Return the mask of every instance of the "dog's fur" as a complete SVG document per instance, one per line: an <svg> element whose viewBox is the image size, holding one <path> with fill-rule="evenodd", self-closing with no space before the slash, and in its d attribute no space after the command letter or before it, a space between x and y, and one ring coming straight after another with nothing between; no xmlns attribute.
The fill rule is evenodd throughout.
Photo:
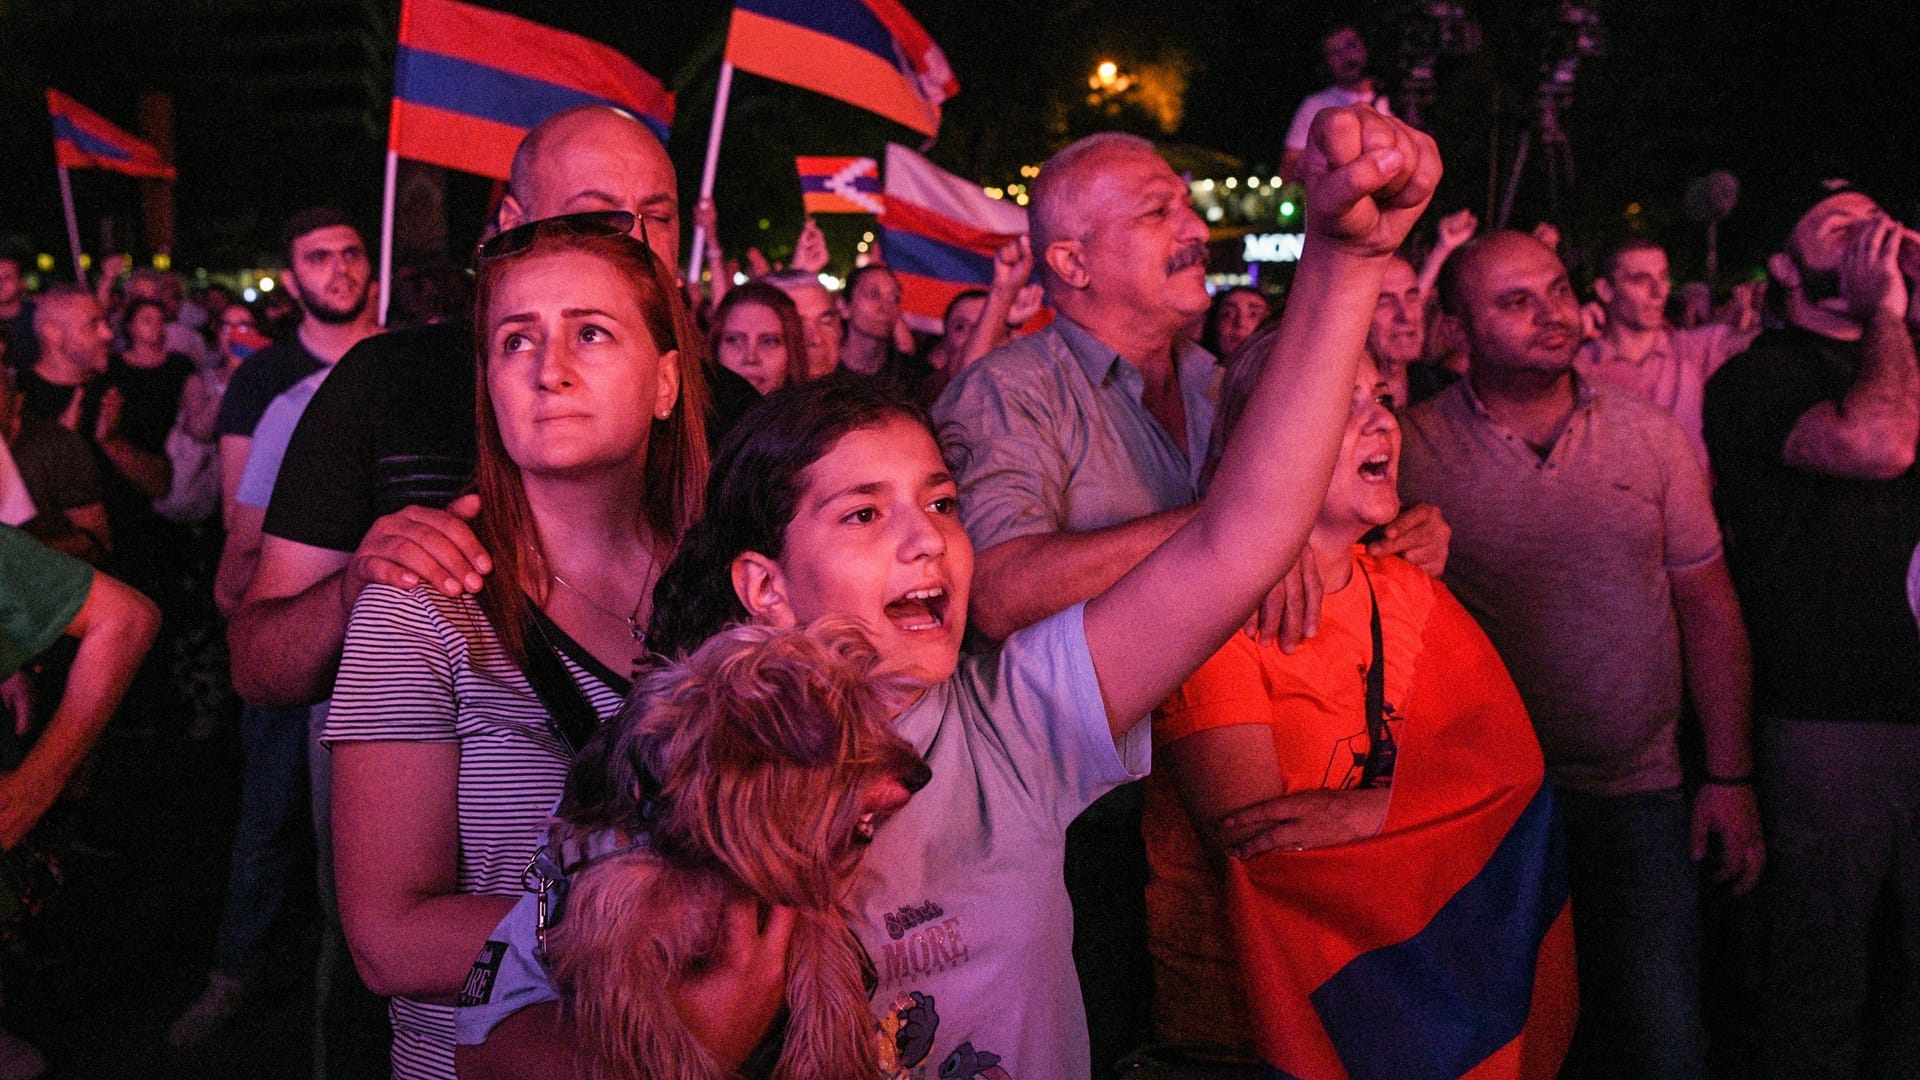
<svg viewBox="0 0 1920 1080"><path fill-rule="evenodd" d="M827 620L802 630L738 627L719 635L686 660L652 673L577 764L554 836L562 845L610 827L644 842L629 851L594 861L571 877L562 917L547 938L553 979L580 1034L584 1072L597 1080L721 1078L729 1074L688 1029L670 990L737 957L740 943L728 941L726 912L748 900L764 915L775 904L796 910L784 998L789 1024L774 1075L779 1080L821 1080L878 1075L877 1030L867 1001L869 962L846 922L845 890L865 847L854 838L870 785L892 777L914 792L927 780L927 765L892 729L887 701L896 684L874 672L879 658L858 629L845 620Z"/></svg>

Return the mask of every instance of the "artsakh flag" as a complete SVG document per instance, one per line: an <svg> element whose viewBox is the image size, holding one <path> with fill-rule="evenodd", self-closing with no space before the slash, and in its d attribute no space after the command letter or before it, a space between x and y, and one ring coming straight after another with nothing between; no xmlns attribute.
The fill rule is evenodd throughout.
<svg viewBox="0 0 1920 1080"><path fill-rule="evenodd" d="M989 198L980 186L945 171L909 149L889 143L886 153L884 213L880 217L882 253L902 285L902 313L914 330L938 334L946 308L955 296L968 289L987 287L991 282L995 255L1000 247L1028 231L1026 211L1013 203Z"/></svg>
<svg viewBox="0 0 1920 1080"><path fill-rule="evenodd" d="M959 86L942 52L898 0L736 0L724 57L738 69L809 89L881 115L932 138L938 131L941 104L958 92Z"/></svg>
<svg viewBox="0 0 1920 1080"><path fill-rule="evenodd" d="M863 157L796 157L796 164L802 190L804 209L807 214L836 213L863 213L879 215L883 208L878 162L874 159Z"/></svg>
<svg viewBox="0 0 1920 1080"><path fill-rule="evenodd" d="M665 143L674 114L675 100L660 81L610 46L507 14L451 0L403 0L388 147L398 156L499 179L509 177L512 155L527 131L553 114L578 105L607 104L633 112Z"/></svg>
<svg viewBox="0 0 1920 1080"><path fill-rule="evenodd" d="M53 128L57 164L65 168L100 168L138 177L174 180L177 172L153 146L127 133L63 93L49 88L46 95Z"/></svg>
<svg viewBox="0 0 1920 1080"><path fill-rule="evenodd" d="M1513 684L1478 627L1456 602L1436 605L1404 709L1389 812L1380 835L1364 841L1228 861L1229 907L1246 980L1255 1040L1274 1080L1551 1080L1561 1065L1578 1010L1565 852L1534 734ZM1479 650L1448 648L1449 641L1480 640Z"/></svg>

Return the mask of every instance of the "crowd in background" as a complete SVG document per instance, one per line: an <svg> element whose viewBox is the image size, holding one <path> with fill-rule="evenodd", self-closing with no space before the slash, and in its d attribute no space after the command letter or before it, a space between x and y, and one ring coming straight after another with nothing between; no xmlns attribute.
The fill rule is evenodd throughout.
<svg viewBox="0 0 1920 1080"><path fill-rule="evenodd" d="M104 724L242 744L241 810L207 984L166 1035L189 1048L247 1019L308 833L329 928L320 947L390 1005L394 1076L525 1076L698 1059L717 1076L819 1051L799 972L825 947L769 913L805 905L727 877L686 967L627 993L672 1000L690 1058L622 1058L592 1018L616 1007L550 894L640 840L673 865L674 760L648 717L766 650L853 649L727 637L736 622L790 630L851 616L890 682L879 708L920 764L851 790L825 903L853 929L882 1038L833 1061L896 1077L1239 1076L1347 1068L1438 998L1477 1002L1438 1045L1516 1076L1705 1077L1716 1059L1702 986L1734 978L1768 1077L1914 1076L1920 943L1920 645L1908 566L1920 541L1919 236L1847 180L1815 177L1780 209L1765 275L1725 292L1674 284L1667 252L1643 235L1607 239L1572 277L1557 229L1483 230L1470 210L1427 214L1441 148L1394 120L1344 30L1326 39L1335 85L1300 110L1282 171L1306 182L1307 249L1287 290L1206 289L1206 231L1181 180L1143 139L1097 135L1061 150L1034 182L1029 234L998 251L990 284L955 297L936 336L912 332L883 252L829 291L827 243L810 222L785 267L750 252L738 285L710 202L686 207L707 238L711 283L677 281L682 209L671 163L646 126L610 108L569 109L529 135L469 272L403 268L383 328L364 233L349 215L312 208L285 223L283 285L259 303L109 260L94 285L26 290L26 256L0 251L0 468L9 724L0 736L0 839L16 857ZM1326 1005L1343 933L1384 945L1429 933L1374 889L1494 881L1462 941L1518 927L1529 944L1500 969L1439 948L1427 980L1346 988L1363 1023ZM1702 911L1754 891L1751 933L1705 950ZM767 677L767 715L854 707ZM4 1035L0 1077L41 1075L39 1052ZM793 750L756 750L776 767L819 762Z"/></svg>

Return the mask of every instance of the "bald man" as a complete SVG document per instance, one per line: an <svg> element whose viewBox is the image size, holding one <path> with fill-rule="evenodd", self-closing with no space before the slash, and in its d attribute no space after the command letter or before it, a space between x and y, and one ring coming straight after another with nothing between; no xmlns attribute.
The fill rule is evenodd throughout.
<svg viewBox="0 0 1920 1080"><path fill-rule="evenodd" d="M1212 430L1216 359L1181 332L1211 304L1205 285L1207 228L1192 208L1187 186L1147 140L1120 133L1102 133L1072 143L1044 165L1032 188L1031 245L1055 319L1047 329L1002 347L964 370L935 403L934 414L968 451L959 469L962 519L977 551L969 627L995 640L1104 591L1190 517ZM1150 976L1144 941L1145 858L1140 839L1140 791L1131 784L1096 803L1068 831L1068 886L1076 911L1075 954L1087 1003L1096 1075L1147 1031L1146 1001ZM1436 572L1445 561L1445 527L1430 507L1414 507L1390 527L1380 553L1403 553Z"/></svg>

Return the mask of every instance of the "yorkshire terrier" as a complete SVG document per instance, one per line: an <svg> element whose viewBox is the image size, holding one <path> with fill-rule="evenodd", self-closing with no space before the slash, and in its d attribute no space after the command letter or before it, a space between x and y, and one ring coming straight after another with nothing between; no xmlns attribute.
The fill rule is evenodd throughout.
<svg viewBox="0 0 1920 1080"><path fill-rule="evenodd" d="M903 687L877 672L878 655L853 622L824 620L801 630L741 626L717 636L687 658L652 672L575 766L550 851L615 849L569 870L564 915L544 938L552 977L580 1039L583 1074L598 1080L722 1078L735 1075L693 1032L675 999L705 975L745 965L755 943L740 940L753 911L763 931L777 907L793 911L793 928L784 969L785 1033L772 1074L778 1080L826 1080L878 1076L878 1039L868 1000L873 966L848 924L847 887L875 829L930 778L927 764L891 727L891 709Z"/></svg>

